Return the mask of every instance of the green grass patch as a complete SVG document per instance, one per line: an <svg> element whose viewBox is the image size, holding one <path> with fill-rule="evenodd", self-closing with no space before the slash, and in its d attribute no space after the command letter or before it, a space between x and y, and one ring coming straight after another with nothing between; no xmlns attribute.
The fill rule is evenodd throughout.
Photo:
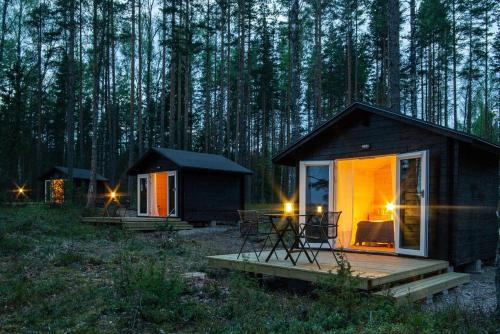
<svg viewBox="0 0 500 334"><path fill-rule="evenodd" d="M190 332L217 333L489 333L495 333L499 327L498 319L480 310L452 306L436 311L425 311L418 305L397 306L388 298L372 296L355 289L357 282L346 261L340 273L318 284L311 290L300 292L267 285L255 278L243 274L212 271L205 281L199 282L183 278L182 273L186 271L199 271L206 268L206 256L222 245L211 237L181 238L167 230L153 233L127 233L116 227L96 226L79 223L80 208L69 207L27 206L0 209L0 320L0 332L11 333L25 332L130 333ZM236 238L230 237L223 242L238 242Z"/></svg>

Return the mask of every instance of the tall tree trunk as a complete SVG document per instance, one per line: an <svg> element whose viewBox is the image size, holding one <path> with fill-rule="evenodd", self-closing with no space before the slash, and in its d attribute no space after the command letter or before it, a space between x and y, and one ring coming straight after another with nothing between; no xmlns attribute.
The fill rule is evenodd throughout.
<svg viewBox="0 0 500 334"><path fill-rule="evenodd" d="M161 49L162 58L161 61L161 85L160 108L160 128L159 143L160 147L164 147L165 143L165 123L166 101L166 64L167 42L167 38L166 34L167 28L167 7L166 0L163 0L162 17L162 23L161 30L162 28Z"/></svg>
<svg viewBox="0 0 500 334"><path fill-rule="evenodd" d="M172 43L171 47L170 68L170 85L169 108L169 147L174 149L176 142L175 119L174 105L175 107L175 97L176 91L175 86L176 68L175 64L176 52L177 45L175 39L176 34L175 11L176 11L175 4L175 0L172 0L171 17L171 39Z"/></svg>
<svg viewBox="0 0 500 334"><path fill-rule="evenodd" d="M128 150L129 148L128 166L131 167L134 162L134 154L135 148L134 141L134 115L135 93L135 0L131 0L131 25L130 48L130 100L129 119ZM135 178L129 175L128 180L128 193L132 200L136 196L133 196Z"/></svg>
<svg viewBox="0 0 500 334"><path fill-rule="evenodd" d="M473 30L472 23L472 13L469 12L468 22L469 54L467 69L467 88L466 99L467 103L466 110L466 131L471 134L472 126L472 96L473 64L473 53L472 28Z"/></svg>
<svg viewBox="0 0 500 334"><path fill-rule="evenodd" d="M156 119L152 101L152 95L151 91L152 81L152 72L153 50L153 21L152 15L154 1L148 2L147 31L146 61L146 113L148 121L147 130L146 132L147 136L147 147L153 147L153 135L156 131L155 127Z"/></svg>
<svg viewBox="0 0 500 334"><path fill-rule="evenodd" d="M399 0L389 0L388 4L389 20L388 18L389 28L389 32L388 36L389 40L389 99L391 112L400 112L400 77L399 73L400 69L400 50L399 35L400 21Z"/></svg>
<svg viewBox="0 0 500 334"><path fill-rule="evenodd" d="M417 117L417 79L416 50L416 9L415 0L410 0L410 53L409 57L410 67L410 110L412 117Z"/></svg>
<svg viewBox="0 0 500 334"><path fill-rule="evenodd" d="M69 188L68 195L70 202L73 198L73 179L74 157L74 124L75 102L75 72L74 70L75 66L74 57L75 49L74 51L75 41L75 0L70 0L69 7L69 30L68 53L67 59L68 63L67 93L66 118L67 154L67 163L69 182Z"/></svg>
<svg viewBox="0 0 500 334"><path fill-rule="evenodd" d="M453 96L453 109L454 129L458 129L458 119L457 98L457 54L456 49L457 43L456 20L456 0L452 0L452 64Z"/></svg>
<svg viewBox="0 0 500 334"><path fill-rule="evenodd" d="M204 99L204 152L210 152L211 150L211 93L211 76L212 72L211 65L211 59L210 16L210 11L211 7L210 0L207 0L207 9L205 23L206 27L205 44L204 64L205 70Z"/></svg>
<svg viewBox="0 0 500 334"><path fill-rule="evenodd" d="M117 153L118 155L117 149L118 133L117 135L118 121L118 111L116 91L116 58L115 41L116 37L115 26L114 17L115 19L114 10L114 1L110 0L110 18L111 32L110 30L111 38L111 67L112 99L112 124L110 138L110 172L109 176L111 181L111 186L116 186Z"/></svg>
<svg viewBox="0 0 500 334"><path fill-rule="evenodd" d="M294 142L299 139L301 126L299 101L300 97L300 63L299 54L300 50L299 43L299 32L300 28L299 23L299 0L293 0L290 12L290 66L291 70L290 81L290 107L291 129L291 141Z"/></svg>
<svg viewBox="0 0 500 334"><path fill-rule="evenodd" d="M138 0L138 47L137 51L138 55L138 65L137 88L137 103L138 125L138 144L137 142L139 157L142 157L144 150L144 130L142 104L142 92L143 70L143 49L142 42L143 38L142 15L142 0Z"/></svg>
<svg viewBox="0 0 500 334"><path fill-rule="evenodd" d="M236 148L236 153L235 157L237 162L242 161L242 147L244 143L243 135L240 133L241 131L243 120L242 113L244 106L244 57L245 51L245 0L238 0L238 59L237 82L236 125L235 138L237 143Z"/></svg>
<svg viewBox="0 0 500 334"><path fill-rule="evenodd" d="M43 26L42 7L43 6L39 5L39 11L37 19L37 87L37 125L36 148L36 169L37 175L41 175L42 169L42 136L43 126L42 122L43 84L42 59L42 32ZM37 182L37 200L41 192L40 186L40 182Z"/></svg>
<svg viewBox="0 0 500 334"><path fill-rule="evenodd" d="M349 0L347 7L348 13L346 13L347 17L347 32L346 41L347 49L346 51L347 55L346 59L347 63L347 81L346 79L347 87L347 105L353 104L353 30L352 23L353 25L352 16L352 8L351 6L352 4Z"/></svg>
<svg viewBox="0 0 500 334"><path fill-rule="evenodd" d="M183 121L182 107L183 103L182 94L183 59L183 55L186 50L182 50L178 54L177 58L176 79L177 89L176 87L177 94L176 129L176 144L174 148L182 149L183 145ZM177 31L177 36L178 48L185 48L185 30L186 29L182 30L184 22L183 23L182 6L182 1L180 1L179 6L179 28Z"/></svg>
<svg viewBox="0 0 500 334"><path fill-rule="evenodd" d="M484 105L482 118L483 124L483 131L482 135L484 138L491 139L489 107L489 35L489 4L486 4L484 21L485 31L485 49L484 60L485 58L484 67Z"/></svg>
<svg viewBox="0 0 500 334"><path fill-rule="evenodd" d="M9 3L10 0L4 0L3 3L2 9L2 13L0 37L0 69L2 68L3 62L4 52L5 36L7 28L6 23L7 25L7 11Z"/></svg>
<svg viewBox="0 0 500 334"><path fill-rule="evenodd" d="M78 127L79 155L79 164L80 168L84 168L85 156L84 130L84 124L83 96L84 76L83 49L83 17L82 4L83 0L80 0L79 3L79 97L78 102L79 118Z"/></svg>
<svg viewBox="0 0 500 334"><path fill-rule="evenodd" d="M322 112L322 44L322 12L323 0L315 0L315 8L314 31L314 55L315 59L314 64L314 94L313 98L314 104L314 126L317 126L321 121L323 117Z"/></svg>
<svg viewBox="0 0 500 334"><path fill-rule="evenodd" d="M97 175L97 137L99 96L99 55L97 37L98 39L98 9L98 0L93 0L93 21L92 26L93 34L92 67L92 140L91 163L91 173L87 197L87 201L86 208L95 208L95 203L97 187L96 177Z"/></svg>
<svg viewBox="0 0 500 334"><path fill-rule="evenodd" d="M190 114L190 101L191 99L190 92L191 50L191 36L190 23L191 19L190 8L190 4L189 0L186 0L185 29L185 50L184 81L184 104L183 127L184 139L182 148L186 150L190 149L190 128L189 124Z"/></svg>

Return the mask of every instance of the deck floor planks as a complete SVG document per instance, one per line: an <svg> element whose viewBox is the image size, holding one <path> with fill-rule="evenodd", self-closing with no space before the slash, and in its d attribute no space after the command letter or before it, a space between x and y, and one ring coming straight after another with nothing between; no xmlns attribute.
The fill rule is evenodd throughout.
<svg viewBox="0 0 500 334"><path fill-rule="evenodd" d="M448 262L440 260L419 259L396 256L352 253L344 253L345 258L349 261L354 275L358 275L360 280L360 288L366 290L386 284L446 269L448 268ZM268 263L263 262L268 253L264 251L261 257L261 262L257 262L255 256L251 253L244 253L238 260L236 254L213 256L208 257L209 266L220 268L233 269L277 276L287 278L300 279L308 281L317 281L327 276L329 272L336 273L337 266L330 252L320 252L319 261L322 268L318 269L317 265L308 263L304 254L299 260L297 266L293 266L290 261L284 261L285 251L278 251L279 261L273 256Z"/></svg>

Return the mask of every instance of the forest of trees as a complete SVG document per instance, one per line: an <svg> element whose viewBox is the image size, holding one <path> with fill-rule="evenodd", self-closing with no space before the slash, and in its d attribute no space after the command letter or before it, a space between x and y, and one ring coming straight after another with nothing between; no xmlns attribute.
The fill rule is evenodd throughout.
<svg viewBox="0 0 500 334"><path fill-rule="evenodd" d="M290 186L293 174L289 169L272 166L271 156L355 100L363 101L498 142L500 105L500 3L496 0L121 0L0 0L0 189L11 189L14 183L28 185L34 198L42 185L35 179L46 168L55 164L91 169L108 177L113 185L121 182L123 192L127 190L126 169L150 147L161 146L222 154L255 171L251 191L252 201L272 201L276 197L274 182Z"/></svg>

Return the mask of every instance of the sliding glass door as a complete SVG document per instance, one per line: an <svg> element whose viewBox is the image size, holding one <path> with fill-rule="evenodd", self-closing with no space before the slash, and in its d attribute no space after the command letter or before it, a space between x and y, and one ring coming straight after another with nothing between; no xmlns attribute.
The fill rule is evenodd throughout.
<svg viewBox="0 0 500 334"><path fill-rule="evenodd" d="M150 184L149 179L149 174L139 174L138 177L137 198L137 202L138 210L137 212L138 216L149 216L149 188Z"/></svg>
<svg viewBox="0 0 500 334"><path fill-rule="evenodd" d="M396 252L409 255L423 256L427 256L427 240L428 190L428 172L427 151L418 152L398 155L397 159L396 178L397 191L396 206L396 229L395 233L396 239Z"/></svg>
<svg viewBox="0 0 500 334"><path fill-rule="evenodd" d="M175 217L178 215L177 208L178 197L177 190L177 172L175 171L170 171L172 172L168 172L168 215L171 217Z"/></svg>
<svg viewBox="0 0 500 334"><path fill-rule="evenodd" d="M333 161L311 161L309 162L301 162L300 171L300 182L299 213L302 215L316 214L315 219L318 223L322 213L328 211L333 211ZM307 228L305 237L310 236L307 241L313 246L321 241L319 238L321 237L319 228ZM301 222L304 222L306 218L300 215Z"/></svg>

